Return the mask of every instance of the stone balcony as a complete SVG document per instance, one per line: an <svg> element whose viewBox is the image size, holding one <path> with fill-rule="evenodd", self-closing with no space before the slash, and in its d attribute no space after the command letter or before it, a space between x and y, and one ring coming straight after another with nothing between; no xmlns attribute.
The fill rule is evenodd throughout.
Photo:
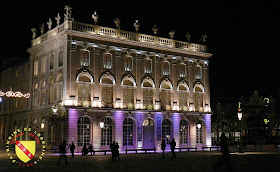
<svg viewBox="0 0 280 172"><path fill-rule="evenodd" d="M82 32L93 35L100 35L106 37L112 37L117 38L123 40L128 40L146 43L153 45L157 45L164 46L171 48L175 48L182 49L193 52L200 52L208 54L207 51L207 46L193 43L185 42L154 36L139 33L120 30L118 29L110 28L101 26L82 23L73 21L68 21L68 20L56 27L50 30L46 33L32 40L31 45L32 43L32 47L37 45L47 40L61 32L67 30Z"/></svg>

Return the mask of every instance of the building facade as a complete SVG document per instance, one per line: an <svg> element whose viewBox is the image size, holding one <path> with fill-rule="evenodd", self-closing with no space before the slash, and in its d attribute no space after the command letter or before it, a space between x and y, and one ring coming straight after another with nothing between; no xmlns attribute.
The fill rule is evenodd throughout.
<svg viewBox="0 0 280 172"><path fill-rule="evenodd" d="M62 140L75 144L80 151L82 146L92 144L95 149L108 149L111 142L115 141L119 143L121 149L130 148L160 148L161 139L165 139L167 143L174 137L179 147L198 147L211 145L211 116L208 60L213 55L207 52L207 46L142 34L77 22L71 18L71 12L66 9L64 21L61 25L56 17L57 26L53 28L48 24L50 30L36 38L36 33L33 29L33 37L32 44L28 51L30 55L30 75L31 109L26 116L27 124L41 131L44 135L47 144L51 146L59 145ZM14 115L0 112L7 116Z"/></svg>

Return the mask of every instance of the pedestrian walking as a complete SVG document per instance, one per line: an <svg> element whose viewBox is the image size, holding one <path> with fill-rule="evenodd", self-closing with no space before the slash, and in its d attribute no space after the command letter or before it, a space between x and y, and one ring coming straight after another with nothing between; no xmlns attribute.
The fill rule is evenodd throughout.
<svg viewBox="0 0 280 172"><path fill-rule="evenodd" d="M161 147L162 153L162 158L165 158L164 153L166 146L165 141L166 140L162 139Z"/></svg>
<svg viewBox="0 0 280 172"><path fill-rule="evenodd" d="M115 144L116 146L115 141L112 141L114 142L110 144L110 148L112 156L112 161L115 160Z"/></svg>
<svg viewBox="0 0 280 172"><path fill-rule="evenodd" d="M214 168L217 170L219 168L224 164L225 164L227 170L228 169L232 169L231 165L231 161L229 153L228 145L228 141L227 137L226 137L224 132L222 132L220 139L221 151L223 155L221 160L216 164Z"/></svg>
<svg viewBox="0 0 280 172"><path fill-rule="evenodd" d="M92 156L93 152L93 147L91 143L88 148L88 149Z"/></svg>
<svg viewBox="0 0 280 172"><path fill-rule="evenodd" d="M171 149L172 155L173 153L172 158L176 158L175 150L176 144L174 137L170 143Z"/></svg>
<svg viewBox="0 0 280 172"><path fill-rule="evenodd" d="M73 159L74 156L75 146L73 142L72 143L70 146L70 151Z"/></svg>
<svg viewBox="0 0 280 172"><path fill-rule="evenodd" d="M86 143L85 143L82 150L82 156L84 156L88 154L88 150L86 146Z"/></svg>
<svg viewBox="0 0 280 172"><path fill-rule="evenodd" d="M120 160L119 147L118 142L116 142L115 149L115 161L118 156L119 161Z"/></svg>
<svg viewBox="0 0 280 172"><path fill-rule="evenodd" d="M66 141L64 140L62 144L61 142L61 145L59 147L60 157L57 162L57 164L58 166L60 162L63 158L65 161L66 165L69 164L67 160L66 153L65 155L66 151Z"/></svg>

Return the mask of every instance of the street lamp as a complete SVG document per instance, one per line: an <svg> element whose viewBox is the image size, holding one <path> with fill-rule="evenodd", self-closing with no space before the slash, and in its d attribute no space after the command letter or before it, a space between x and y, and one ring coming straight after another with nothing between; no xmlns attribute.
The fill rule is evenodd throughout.
<svg viewBox="0 0 280 172"><path fill-rule="evenodd" d="M53 115L57 115L58 107L57 105L53 105L51 109L52 109Z"/></svg>
<svg viewBox="0 0 280 172"><path fill-rule="evenodd" d="M105 125L104 122L100 122L100 128L102 128L103 129Z"/></svg>
<svg viewBox="0 0 280 172"><path fill-rule="evenodd" d="M241 102L238 102L238 111L237 115L238 119L240 122L240 134L239 149L239 153L244 153L243 150L242 145L243 147L242 142L242 117L243 115L241 107L240 108Z"/></svg>

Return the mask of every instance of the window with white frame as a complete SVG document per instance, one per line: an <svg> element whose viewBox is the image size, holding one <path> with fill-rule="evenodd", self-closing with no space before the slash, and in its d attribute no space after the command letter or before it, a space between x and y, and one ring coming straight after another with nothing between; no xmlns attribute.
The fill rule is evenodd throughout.
<svg viewBox="0 0 280 172"><path fill-rule="evenodd" d="M80 106L89 107L91 104L91 83L90 74L86 73L82 74L80 74L78 80L78 105Z"/></svg>
<svg viewBox="0 0 280 172"><path fill-rule="evenodd" d="M153 103L153 94L154 90L153 89L154 85L153 81L149 78L150 79L144 79L142 84L143 90L143 109L147 109L152 110L154 108Z"/></svg>
<svg viewBox="0 0 280 172"><path fill-rule="evenodd" d="M180 121L180 143L183 144L187 144L188 142L188 124L187 120L183 119Z"/></svg>
<svg viewBox="0 0 280 172"><path fill-rule="evenodd" d="M84 116L83 116L79 118L78 123L78 146L84 146L84 145L88 146L90 142L90 119L88 117Z"/></svg>
<svg viewBox="0 0 280 172"><path fill-rule="evenodd" d="M113 107L113 82L114 84L113 78L109 73L108 75L104 76L101 81L102 86L101 87L101 99L102 107L107 107L109 108Z"/></svg>
<svg viewBox="0 0 280 172"><path fill-rule="evenodd" d="M203 128L202 125L199 129L196 125L196 143L203 143Z"/></svg>
<svg viewBox="0 0 280 172"><path fill-rule="evenodd" d="M104 122L104 126L105 127L101 128L101 145L110 145L112 143L113 137L113 121L110 117L106 117L104 118L103 118L101 122Z"/></svg>
<svg viewBox="0 0 280 172"><path fill-rule="evenodd" d="M162 123L162 139L164 139L167 145L168 144L170 143L171 136L172 138L171 133L171 122L172 124L171 120L167 119L164 119Z"/></svg>
<svg viewBox="0 0 280 172"><path fill-rule="evenodd" d="M125 120L123 122L123 145L131 145L132 147L133 143L133 138L134 132L133 127L134 129L133 123L133 119L131 118L125 118Z"/></svg>
<svg viewBox="0 0 280 172"><path fill-rule="evenodd" d="M53 104L54 102L54 93L55 95L54 88L54 80L52 76L49 80L49 97L48 95L49 104Z"/></svg>
<svg viewBox="0 0 280 172"><path fill-rule="evenodd" d="M90 64L90 51L85 49L81 49L80 52L80 62L81 66L86 67L88 67Z"/></svg>
<svg viewBox="0 0 280 172"><path fill-rule="evenodd" d="M132 81L127 79L123 81L123 107L129 109L133 109L134 107L134 87L133 87L134 85Z"/></svg>

